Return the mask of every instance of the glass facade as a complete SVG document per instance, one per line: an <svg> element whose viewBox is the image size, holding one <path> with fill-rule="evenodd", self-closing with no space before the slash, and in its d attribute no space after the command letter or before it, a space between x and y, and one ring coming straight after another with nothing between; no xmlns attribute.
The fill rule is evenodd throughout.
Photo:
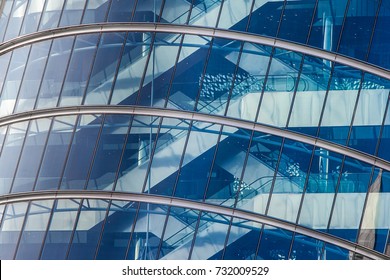
<svg viewBox="0 0 390 280"><path fill-rule="evenodd" d="M390 254L390 38L387 27L390 21L390 2L385 0L21 0L0 0L0 259L303 259L307 260L350 259L390 259Z"/></svg>

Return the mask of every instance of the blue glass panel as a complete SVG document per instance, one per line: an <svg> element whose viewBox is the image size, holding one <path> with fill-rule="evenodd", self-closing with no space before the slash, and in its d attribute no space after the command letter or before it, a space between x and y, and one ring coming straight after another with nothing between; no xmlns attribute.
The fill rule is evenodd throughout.
<svg viewBox="0 0 390 280"><path fill-rule="evenodd" d="M193 124L191 130L186 147L181 168L179 172L179 177L174 196L192 199L202 199L205 192L209 174L213 160L220 129L220 125L215 125L198 122Z"/></svg>
<svg viewBox="0 0 390 280"><path fill-rule="evenodd" d="M191 248L193 240L188 241L185 246L182 246L181 251L192 249L191 255L189 256L191 260L220 259L219 253L224 249L225 242L229 228L230 218L225 216L215 214L206 212L202 212L202 213L196 233L195 240L193 247Z"/></svg>
<svg viewBox="0 0 390 280"><path fill-rule="evenodd" d="M268 67L270 58L271 48L265 46L248 43L244 43L243 50L240 57L239 66L237 73L235 77L234 86L231 94L227 116L237 118L253 121L255 120L263 88L264 82ZM216 113L224 112L224 107L226 107L226 101L222 100L222 104ZM238 53L234 52L229 57L231 61Z"/></svg>
<svg viewBox="0 0 390 280"><path fill-rule="evenodd" d="M166 23L185 24L186 24L188 19L189 13L191 6L191 1L172 0L170 1L165 1L160 22Z"/></svg>
<svg viewBox="0 0 390 280"><path fill-rule="evenodd" d="M36 31L38 27L41 17L45 2L45 0L30 0L29 3L26 13L24 17L23 24L20 34L20 35L32 33Z"/></svg>
<svg viewBox="0 0 390 280"><path fill-rule="evenodd" d="M2 65L2 67L0 67L0 88L1 90L4 84L4 81L7 74L8 66L10 62L11 57L11 53L7 53L0 56L0 65Z"/></svg>
<svg viewBox="0 0 390 280"><path fill-rule="evenodd" d="M322 259L329 260L349 260L350 258L350 252L347 250L331 244L326 243L322 253Z"/></svg>
<svg viewBox="0 0 390 280"><path fill-rule="evenodd" d="M40 43L34 44L31 49L29 60L27 63L20 88L17 104L16 105L15 112L21 112L31 110L34 108L39 90L40 89L42 77L44 72L48 54L51 45L51 41L45 41Z"/></svg>
<svg viewBox="0 0 390 280"><path fill-rule="evenodd" d="M111 22L130 22L132 21L132 17L134 6L135 0L113 0L111 4L111 5L108 16L108 21Z"/></svg>
<svg viewBox="0 0 390 280"><path fill-rule="evenodd" d="M27 0L15 0L14 3L5 34L4 41L17 37L19 35L20 31L23 21L27 6L28 2Z"/></svg>
<svg viewBox="0 0 390 280"><path fill-rule="evenodd" d="M390 48L390 31L388 27L390 24L390 7L386 1L382 1L382 2L378 18L375 27L374 35L371 47L368 61L373 64L380 66L387 69L390 69L390 55L388 51Z"/></svg>
<svg viewBox="0 0 390 280"><path fill-rule="evenodd" d="M95 157L87 186L88 189L105 189L110 190L112 189L123 151L124 142L127 134L130 118L129 116L121 115L112 115L110 116L106 116L102 131L97 148Z"/></svg>
<svg viewBox="0 0 390 280"><path fill-rule="evenodd" d="M226 104L228 100L233 83L234 75L241 45L241 41L236 41L221 39L215 39L211 51L203 80L197 108L198 111L210 114L224 115ZM239 70L236 76L245 72ZM241 81L237 80L238 84Z"/></svg>
<svg viewBox="0 0 390 280"><path fill-rule="evenodd" d="M308 44L315 47L326 50L331 51L336 51L338 44L343 21L346 7L348 0L319 0L317 10L312 27Z"/></svg>
<svg viewBox="0 0 390 280"><path fill-rule="evenodd" d="M127 255L127 259L144 260L152 260L156 259L159 247L161 241L161 237L167 216L167 211L168 207L164 205L141 203L135 224L134 232L132 235L132 241Z"/></svg>
<svg viewBox="0 0 390 280"><path fill-rule="evenodd" d="M40 190L57 189L59 185L66 160L66 156L72 139L72 134L76 120L76 116L69 116L67 117L58 117L54 119L48 140L47 139L46 149L43 156L42 161L36 183L35 190Z"/></svg>
<svg viewBox="0 0 390 280"><path fill-rule="evenodd" d="M67 0L65 4L65 6L62 12L62 18L61 16L60 26L64 26L75 25L80 24L87 0Z"/></svg>
<svg viewBox="0 0 390 280"><path fill-rule="evenodd" d="M134 17L133 21L138 22L157 22L159 18L162 1L163 0L159 0L155 1L148 0L146 1L138 1L136 5Z"/></svg>
<svg viewBox="0 0 390 280"><path fill-rule="evenodd" d="M45 0L47 1L45 9L42 16L39 28L39 30L43 30L57 27L60 19L61 13L62 10L65 3L65 0Z"/></svg>
<svg viewBox="0 0 390 280"><path fill-rule="evenodd" d="M384 159L388 161L390 161L390 154L388 149L390 146L390 105L385 114L384 121L384 123L382 129L382 133L380 141L379 150L378 148L377 156ZM386 88L386 91L389 92L388 88Z"/></svg>
<svg viewBox="0 0 390 280"><path fill-rule="evenodd" d="M119 70L115 80L114 90L112 96L111 104L135 104L137 93L139 89L147 59L145 50L146 46L142 43L145 39L150 37L150 35L145 33L129 33L125 45L120 62Z"/></svg>
<svg viewBox="0 0 390 280"><path fill-rule="evenodd" d="M366 60L368 49L368 45L371 40L374 25L375 17L378 7L379 0L366 1L356 0L350 0L348 13L346 18L338 52L361 60Z"/></svg>
<svg viewBox="0 0 390 280"><path fill-rule="evenodd" d="M269 208L267 214L270 216L295 223L298 215L307 177L307 174L309 170L313 146L286 139L283 146L282 155L281 154L277 173L273 187L271 199L269 203Z"/></svg>
<svg viewBox="0 0 390 280"><path fill-rule="evenodd" d="M322 257L322 249L324 245L324 243L316 239L306 236L298 234L295 235L290 255L290 259L297 260L320 260Z"/></svg>
<svg viewBox="0 0 390 280"><path fill-rule="evenodd" d="M8 115L14 113L14 108L19 90L25 67L26 62L30 51L30 45L25 47L19 48L13 51L12 56L5 81L4 82L0 102L0 116Z"/></svg>
<svg viewBox="0 0 390 280"><path fill-rule="evenodd" d="M265 35L275 37L277 32L278 27L280 22L281 12L283 11L283 7L284 1L272 0L273 1L255 0L253 11L250 21L248 32L255 33L261 35Z"/></svg>
<svg viewBox="0 0 390 280"><path fill-rule="evenodd" d="M26 219L25 225L21 236L20 241L15 259L37 260L39 256L46 231L51 212L53 205L53 201L36 201L31 203Z"/></svg>
<svg viewBox="0 0 390 280"><path fill-rule="evenodd" d="M18 192L29 191L33 190L34 185L42 155L44 149L51 123L51 119L41 119L30 121L29 130L26 135L24 146L20 157L17 171L15 175L13 184L12 188L12 192Z"/></svg>
<svg viewBox="0 0 390 280"><path fill-rule="evenodd" d="M27 210L28 204L27 202L20 202L22 203L9 204L6 208L1 226L0 233L0 260L12 259L14 258L15 252L19 238L24 222L25 218L25 214Z"/></svg>
<svg viewBox="0 0 390 280"><path fill-rule="evenodd" d="M107 11L110 5L111 0L100 0L96 1L88 1L88 2L83 19L83 24L94 23L98 23L106 21L106 19Z"/></svg>
<svg viewBox="0 0 390 280"><path fill-rule="evenodd" d="M198 219L199 211L189 209L174 207L170 208L169 216L162 240L161 249L158 256L161 260L165 258L171 260L176 259L181 260L188 259L188 244L192 241L196 225ZM187 247L187 250L183 250L182 247Z"/></svg>
<svg viewBox="0 0 390 280"><path fill-rule="evenodd" d="M175 76L173 80L169 98L169 102L178 109L193 110L200 90L199 87L202 81L202 77L209 48L209 38L190 35L185 35L178 62L176 68Z"/></svg>
<svg viewBox="0 0 390 280"><path fill-rule="evenodd" d="M77 224L72 240L69 253L67 257L69 259L86 260L90 260L94 258L96 253L97 247L98 242L101 234L102 227L104 223L108 206L108 201L96 200L87 199L83 201L81 211L77 220Z"/></svg>
<svg viewBox="0 0 390 280"><path fill-rule="evenodd" d="M5 194L9 193L15 171L17 167L18 158L19 158L22 148L27 129L27 122L23 122L21 123L14 124L9 127L3 148L0 158L0 194Z"/></svg>
<svg viewBox="0 0 390 280"><path fill-rule="evenodd" d="M227 245L224 252L224 260L250 260L254 259L256 254L257 246L259 240L262 224L245 220L234 218L232 222L231 228L229 232L229 237Z"/></svg>
<svg viewBox="0 0 390 280"><path fill-rule="evenodd" d="M95 146L97 145L99 134L102 124L102 119L100 116L83 115L80 118L71 146L67 160L66 166L61 184L61 189L83 189L85 186L87 178L94 155Z"/></svg>
<svg viewBox="0 0 390 280"><path fill-rule="evenodd" d="M158 138L154 148L154 153L152 159L151 167L147 181L147 186L151 193L156 194L161 194L171 196L175 185L182 156L184 147L187 137L189 126L189 122L184 120L164 118L160 127L158 134Z"/></svg>
<svg viewBox="0 0 390 280"><path fill-rule="evenodd" d="M72 46L74 41L74 37L66 37L53 40L49 57L47 63L44 75L41 82L40 90L37 103L36 108L45 108L56 107L58 102L59 95L64 81L65 75L71 52Z"/></svg>
<svg viewBox="0 0 390 280"><path fill-rule="evenodd" d="M180 40L183 36L175 34L167 34L159 33L155 35L154 43L154 47L150 55L146 72L144 76L143 84L138 97L138 105L145 106L165 107L167 89L173 73L178 54ZM148 54L150 50L145 49L146 54ZM149 46L146 46L149 49Z"/></svg>
<svg viewBox="0 0 390 280"><path fill-rule="evenodd" d="M52 216L49 222L49 227L44 243L41 256L41 259L52 260L62 260L66 258L66 254L68 249L79 207L80 200L59 200L55 202Z"/></svg>
<svg viewBox="0 0 390 280"><path fill-rule="evenodd" d="M317 1L315 0L307 0L303 2L301 1L287 1L283 14L281 25L278 35L278 37L284 39L300 43L306 43L313 16L313 12Z"/></svg>
<svg viewBox="0 0 390 280"><path fill-rule="evenodd" d="M84 104L108 104L112 88L113 81L115 78L116 71L118 66L118 60L124 43L125 33L104 33L101 38L94 63L91 75L88 81L88 86Z"/></svg>
<svg viewBox="0 0 390 280"><path fill-rule="evenodd" d="M99 39L99 35L95 34L89 35L83 35L77 36L74 46L72 54L64 84L61 95L61 100L60 102L61 106L80 105L82 101L86 88L88 80L90 77L91 70L95 55L96 55L97 44Z"/></svg>
<svg viewBox="0 0 390 280"><path fill-rule="evenodd" d="M248 17L251 11L252 5L252 0L248 1L224 1L220 17L218 24L218 28L237 30L242 31L246 31L248 21Z"/></svg>
<svg viewBox="0 0 390 280"><path fill-rule="evenodd" d="M127 251L130 259L134 259L135 248L130 248L129 252L128 250L129 240L133 230L133 225L136 214L138 203L132 202L116 201L112 201L109 212L104 227L101 241L98 248L97 259L109 260L110 259L125 259ZM137 235L137 233L133 233L133 235Z"/></svg>
<svg viewBox="0 0 390 280"><path fill-rule="evenodd" d="M288 231L272 227L266 226L263 230L260 242L259 251L258 249L257 259L276 260L286 260L289 258L289 254L292 241L292 233Z"/></svg>
<svg viewBox="0 0 390 280"><path fill-rule="evenodd" d="M128 135L125 149L119 170L117 181L115 183L115 190L119 191L142 192L144 187L146 177L152 150L153 147L156 140L159 122L161 118L136 116L132 119L130 134Z"/></svg>
<svg viewBox="0 0 390 280"><path fill-rule="evenodd" d="M12 8L12 6L15 2L16 1L12 1L8 0L9 1L5 1L4 5L0 19L0 40L3 41L3 37L5 34L5 33Z"/></svg>
<svg viewBox="0 0 390 280"><path fill-rule="evenodd" d="M189 23L193 25L197 25L211 27L215 27L217 22L219 12L222 5L221 5L223 1L221 0L194 0L193 3L192 13L191 14Z"/></svg>

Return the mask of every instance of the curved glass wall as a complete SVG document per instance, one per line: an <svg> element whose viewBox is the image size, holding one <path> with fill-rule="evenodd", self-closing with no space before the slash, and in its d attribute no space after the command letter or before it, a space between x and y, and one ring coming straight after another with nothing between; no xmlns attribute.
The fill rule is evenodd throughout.
<svg viewBox="0 0 390 280"><path fill-rule="evenodd" d="M218 1L154 0L147 1L93 0L2 0L0 7L0 166L0 259L349 259L389 257L390 243L388 210L390 185L389 132L390 117L389 106L390 81L387 25L390 8L385 0L243 1L224 0ZM53 192L111 192L179 199L205 204L205 209L145 202L82 198L35 200L6 204L7 197ZM97 23L141 23L136 32L123 28L83 30ZM263 219L217 214L212 206L238 210ZM350 243L364 248L362 255L350 249ZM283 224L296 225L310 233L293 230ZM68 26L68 32L58 35L55 30ZM35 33L36 37L24 44L25 37ZM51 35L36 32L53 29ZM335 240L346 242L341 247ZM162 28L154 31L149 26Z"/></svg>

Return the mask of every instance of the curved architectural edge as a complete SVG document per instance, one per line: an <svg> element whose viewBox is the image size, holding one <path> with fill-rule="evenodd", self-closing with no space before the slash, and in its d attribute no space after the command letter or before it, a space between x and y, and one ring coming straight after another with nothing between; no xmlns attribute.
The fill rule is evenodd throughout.
<svg viewBox="0 0 390 280"><path fill-rule="evenodd" d="M242 129L246 129L285 138L321 148L350 157L385 170L390 172L390 163L384 160L368 154L341 145L317 138L276 127L228 117L215 115L211 115L204 113L162 108L155 108L126 105L86 105L84 106L76 106L55 108L36 110L12 115L0 118L0 126L9 125L15 123L42 118L63 116L83 114L113 114L138 115L173 118L184 119L195 121L199 121L230 126Z"/></svg>
<svg viewBox="0 0 390 280"><path fill-rule="evenodd" d="M126 201L140 202L144 203L159 204L176 207L189 208L194 210L205 211L260 223L270 226L280 228L300 234L305 235L359 254L372 259L390 259L390 257L360 245L326 233L321 232L292 223L263 215L242 210L229 208L229 207L178 198L147 194L109 191L100 191L83 190L75 191L63 190L61 191L49 191L29 192L12 194L0 196L0 204L24 202L41 200L58 199L102 199Z"/></svg>
<svg viewBox="0 0 390 280"><path fill-rule="evenodd" d="M280 39L274 38L248 33L223 29L196 26L154 23L135 23L101 23L62 27L37 32L15 38L0 44L0 56L17 48L30 44L47 40L68 36L104 32L149 32L172 33L215 37L234 40L237 40L279 48L304 54L342 64L386 79L390 79L390 71L365 62L342 55L324 50Z"/></svg>

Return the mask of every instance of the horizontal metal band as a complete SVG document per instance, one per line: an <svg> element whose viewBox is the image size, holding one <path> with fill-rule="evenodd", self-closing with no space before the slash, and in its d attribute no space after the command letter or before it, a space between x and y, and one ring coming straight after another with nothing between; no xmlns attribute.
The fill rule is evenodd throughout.
<svg viewBox="0 0 390 280"><path fill-rule="evenodd" d="M292 223L270 217L260 214L213 204L179 198L147 194L119 192L111 191L75 190L62 190L58 191L46 191L19 193L0 196L0 204L24 202L40 200L61 199L101 199L127 201L166 205L176 207L186 208L214 213L251 221L286 230L311 237L337 246L372 259L390 259L390 257L355 243L339 238L335 236L308 228Z"/></svg>
<svg viewBox="0 0 390 280"><path fill-rule="evenodd" d="M162 117L174 118L205 122L223 125L265 133L300 142L318 147L347 156L374 166L390 171L390 163L382 159L350 148L346 146L339 145L331 142L291 131L263 124L216 115L211 115L203 113L161 108L156 108L136 106L112 105L101 105L97 106L89 105L81 106L63 107L37 110L16 114L0 118L0 126L8 125L19 122L42 118L82 114L121 114L140 115Z"/></svg>
<svg viewBox="0 0 390 280"><path fill-rule="evenodd" d="M154 32L184 34L215 37L226 39L236 40L275 47L316 57L345 65L386 79L390 79L390 71L368 63L339 54L308 46L275 38L230 30L184 25L171 24L141 23L97 23L63 27L36 32L15 38L0 44L0 56L17 48L30 44L38 42L67 36L106 32Z"/></svg>

